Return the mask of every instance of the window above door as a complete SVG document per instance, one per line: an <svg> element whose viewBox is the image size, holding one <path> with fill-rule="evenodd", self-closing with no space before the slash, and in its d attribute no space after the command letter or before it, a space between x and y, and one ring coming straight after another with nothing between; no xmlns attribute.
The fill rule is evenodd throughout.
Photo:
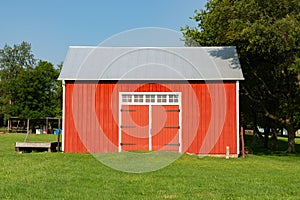
<svg viewBox="0 0 300 200"><path fill-rule="evenodd" d="M120 92L120 103L123 105L134 105L138 104L147 105L151 104L158 105L178 105L180 102L181 97L181 93L179 92L134 92L132 93Z"/></svg>

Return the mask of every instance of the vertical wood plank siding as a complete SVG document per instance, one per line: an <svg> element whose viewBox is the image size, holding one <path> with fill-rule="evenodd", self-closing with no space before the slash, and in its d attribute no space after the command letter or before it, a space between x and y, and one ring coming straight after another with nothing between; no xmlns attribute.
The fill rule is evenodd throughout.
<svg viewBox="0 0 300 200"><path fill-rule="evenodd" d="M152 106L152 119L152 136L153 134L152 141L152 150L169 151L178 152L179 150L179 128L181 128L179 122L179 116L180 112L167 112L170 111L174 111L179 110L179 106L177 105L165 105L161 106Z"/></svg>
<svg viewBox="0 0 300 200"><path fill-rule="evenodd" d="M123 112L121 112L122 116L122 150L148 150L149 148L149 125L148 127L149 119L149 106L143 105L123 105L122 108Z"/></svg>
<svg viewBox="0 0 300 200"><path fill-rule="evenodd" d="M182 152L186 153L201 154L226 154L226 146L230 146L230 154L237 154L236 113L236 85L234 81L214 82L193 81L189 82L163 82L157 83L125 82L119 83L113 81L95 82L78 82L66 81L65 118L64 130L65 136L65 152L118 152L118 122L119 92L182 92L182 108L181 112L182 116Z"/></svg>

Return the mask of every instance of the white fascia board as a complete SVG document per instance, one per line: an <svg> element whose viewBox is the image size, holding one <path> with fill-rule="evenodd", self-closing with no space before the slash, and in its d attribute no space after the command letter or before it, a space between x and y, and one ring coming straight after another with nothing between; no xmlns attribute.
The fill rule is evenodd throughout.
<svg viewBox="0 0 300 200"><path fill-rule="evenodd" d="M236 81L236 121L237 125L236 126L237 142L237 153L239 156L240 152L240 115L239 100L239 81Z"/></svg>

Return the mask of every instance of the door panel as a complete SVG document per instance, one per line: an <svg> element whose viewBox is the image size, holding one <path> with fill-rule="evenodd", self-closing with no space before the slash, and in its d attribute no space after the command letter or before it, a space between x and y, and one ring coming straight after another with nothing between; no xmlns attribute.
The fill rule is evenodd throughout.
<svg viewBox="0 0 300 200"><path fill-rule="evenodd" d="M171 151L179 152L179 131L181 127L179 125L179 115L180 111L178 105L165 105L163 106L152 106L152 150Z"/></svg>
<svg viewBox="0 0 300 200"><path fill-rule="evenodd" d="M121 141L122 139L121 145L121 149L124 150L148 150L149 148L149 106L147 105L123 105L121 111L122 119L122 123L120 127L121 129Z"/></svg>

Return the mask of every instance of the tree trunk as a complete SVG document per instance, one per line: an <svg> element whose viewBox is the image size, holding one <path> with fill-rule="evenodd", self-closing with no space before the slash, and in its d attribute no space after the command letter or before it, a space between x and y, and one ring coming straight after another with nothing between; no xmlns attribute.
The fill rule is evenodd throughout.
<svg viewBox="0 0 300 200"><path fill-rule="evenodd" d="M256 131L257 130L253 129L253 135L252 140L252 144L257 144L257 136Z"/></svg>
<svg viewBox="0 0 300 200"><path fill-rule="evenodd" d="M273 127L272 131L271 146L271 150L273 151L277 150L278 147L277 142L277 137L278 133L275 127L274 129Z"/></svg>
<svg viewBox="0 0 300 200"><path fill-rule="evenodd" d="M258 127L257 120L257 114L255 111L254 116L254 123L253 132L254 130L253 136L256 138L252 139L255 141L256 144L256 139L257 135L263 142L264 140L264 138L261 133L257 127Z"/></svg>
<svg viewBox="0 0 300 200"><path fill-rule="evenodd" d="M269 138L270 130L270 126L271 128L270 123L270 119L267 117L265 117L265 121L264 134L265 135L264 138L264 146L267 150L268 148Z"/></svg>
<svg viewBox="0 0 300 200"><path fill-rule="evenodd" d="M270 130L269 126L265 126L264 131L264 136L265 134L264 139L264 146L267 150L268 149L269 137Z"/></svg>
<svg viewBox="0 0 300 200"><path fill-rule="evenodd" d="M293 127L289 126L287 128L286 126L288 133L288 147L287 152L290 153L296 153L295 144L295 134L296 130Z"/></svg>

